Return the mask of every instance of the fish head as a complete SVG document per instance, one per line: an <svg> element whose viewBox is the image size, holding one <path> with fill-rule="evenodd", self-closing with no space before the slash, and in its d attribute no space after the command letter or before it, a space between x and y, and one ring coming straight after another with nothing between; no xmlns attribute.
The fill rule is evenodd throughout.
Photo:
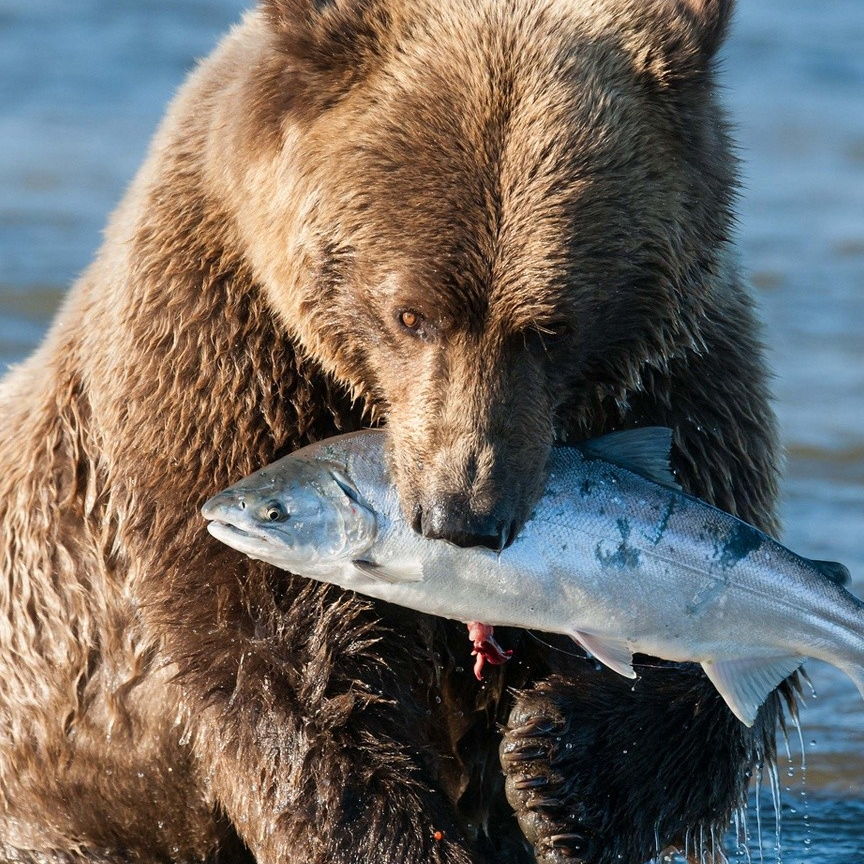
<svg viewBox="0 0 864 864"><path fill-rule="evenodd" d="M325 461L289 456L247 477L209 499L201 509L211 535L240 552L294 573L311 576L329 571L361 556L374 542L377 530L375 513L363 500L358 490L337 465Z"/></svg>

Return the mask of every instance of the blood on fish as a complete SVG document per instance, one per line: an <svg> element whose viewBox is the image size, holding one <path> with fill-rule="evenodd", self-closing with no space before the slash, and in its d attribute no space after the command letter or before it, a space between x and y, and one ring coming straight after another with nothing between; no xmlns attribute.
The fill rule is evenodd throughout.
<svg viewBox="0 0 864 864"><path fill-rule="evenodd" d="M473 649L471 654L476 657L474 665L474 673L477 680L482 680L482 672L484 663L488 661L492 665L501 665L512 657L513 651L504 649L499 645L494 637L494 627L478 622L467 623L469 639L473 640Z"/></svg>

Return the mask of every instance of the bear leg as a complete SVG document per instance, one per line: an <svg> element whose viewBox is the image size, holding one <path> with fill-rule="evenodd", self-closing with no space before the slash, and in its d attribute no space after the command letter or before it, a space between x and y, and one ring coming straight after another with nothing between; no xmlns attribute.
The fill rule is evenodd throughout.
<svg viewBox="0 0 864 864"><path fill-rule="evenodd" d="M720 845L734 811L745 804L752 766L775 758L774 734L778 718L782 718L781 692L791 705L789 683L769 698L752 729L745 727L731 713L697 665L653 662L650 667L638 666L639 677L634 683L588 661L571 675L555 675L517 696L500 749L507 797L528 840L534 845L538 864L639 864L671 846L709 857Z"/></svg>
<svg viewBox="0 0 864 864"><path fill-rule="evenodd" d="M227 599L238 581L226 578L222 607L207 609L205 588L187 595L194 600L176 620L191 622L194 614L219 623L221 613L227 626L163 627L163 638L176 661L190 726L190 742L198 765L205 766L205 794L223 812L259 864L378 864L383 861L418 864L482 864L457 822L452 804L440 787L435 769L438 759L430 735L430 720L416 685L420 666L429 659L421 647L417 656L405 648L420 642L406 638L407 622L397 629L386 626L372 605L354 595L282 574L273 575L283 591L258 579L259 567L249 564L251 575L244 583L249 594L234 606ZM212 584L223 575L217 567L208 572ZM250 610L252 621L239 614L244 608Z"/></svg>

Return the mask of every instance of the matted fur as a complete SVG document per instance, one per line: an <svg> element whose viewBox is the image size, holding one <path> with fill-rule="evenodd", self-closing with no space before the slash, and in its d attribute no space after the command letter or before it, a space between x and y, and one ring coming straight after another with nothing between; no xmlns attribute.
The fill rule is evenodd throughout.
<svg viewBox="0 0 864 864"><path fill-rule="evenodd" d="M471 675L464 627L368 601L252 563L208 537L197 509L211 493L292 448L376 418L387 421L395 442L390 456L409 517L459 501L458 518L493 516L519 527L543 482L542 466L554 436L580 438L621 427L660 422L675 429L675 466L685 488L769 530L775 529L777 448L756 326L729 247L735 166L712 89L711 58L726 26L731 2L657 0L265 0L195 73L172 106L138 178L111 222L100 255L71 292L42 348L0 383L0 848L10 860L181 861L254 857L261 863L514 862L570 860L640 862L661 846L721 828L745 794L747 767L770 752L777 706L772 700L752 732L735 721L701 674L645 667L635 689L573 654L508 632L518 657L478 686ZM417 332L399 329L403 310L419 315ZM510 723L499 763L500 726Z"/></svg>

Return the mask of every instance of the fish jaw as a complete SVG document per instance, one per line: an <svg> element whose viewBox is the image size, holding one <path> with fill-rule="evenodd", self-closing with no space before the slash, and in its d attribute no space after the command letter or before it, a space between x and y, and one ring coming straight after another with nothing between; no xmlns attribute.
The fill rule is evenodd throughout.
<svg viewBox="0 0 864 864"><path fill-rule="evenodd" d="M256 560L262 561L284 569L290 569L291 563L282 552L282 548L265 535L256 536L228 522L213 520L208 523L207 530L215 538L224 544Z"/></svg>
<svg viewBox="0 0 864 864"><path fill-rule="evenodd" d="M289 544L271 528L263 525L256 520L250 509L240 508L240 497L228 489L209 499L201 509L202 516L208 520L207 529L211 536L228 546L256 560L262 561L284 569L290 569L291 564L296 564L292 555L293 547Z"/></svg>

